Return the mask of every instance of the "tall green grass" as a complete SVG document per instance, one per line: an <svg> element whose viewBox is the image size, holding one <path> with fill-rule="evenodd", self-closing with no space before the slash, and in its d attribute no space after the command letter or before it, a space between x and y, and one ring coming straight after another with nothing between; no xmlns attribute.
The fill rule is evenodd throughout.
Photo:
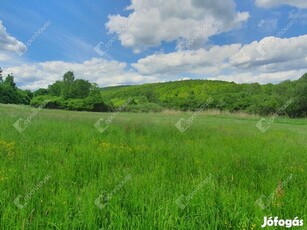
<svg viewBox="0 0 307 230"><path fill-rule="evenodd" d="M110 114L48 110L41 111L23 132L19 133L12 125L19 118L27 118L32 112L30 107L22 106L0 105L0 229L260 229L265 216L277 216L281 219L292 219L297 216L306 221L307 204L306 199L307 183L306 167L307 159L307 120L294 120L278 118L269 130L263 134L255 127L259 118L222 115L200 114L183 134L176 129L175 124L181 117L188 118L192 113L158 113L140 114L120 113L113 121L106 131L101 133L93 126L100 117L108 118ZM256 202L261 196L265 196L262 200L266 207L262 209ZM13 202L19 195L22 208L18 208ZM281 182L285 182L282 189L276 190ZM25 196L32 191L25 206ZM271 194L275 194L272 200L268 198ZM287 179L292 174L291 180ZM177 205L183 204L182 208Z"/></svg>

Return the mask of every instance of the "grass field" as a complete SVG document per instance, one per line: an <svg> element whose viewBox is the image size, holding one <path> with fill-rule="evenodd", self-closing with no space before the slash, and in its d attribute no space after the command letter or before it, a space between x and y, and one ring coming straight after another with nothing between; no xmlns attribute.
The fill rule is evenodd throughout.
<svg viewBox="0 0 307 230"><path fill-rule="evenodd" d="M260 118L244 116L199 114L185 132L181 132L174 126L180 118L189 118L193 113L159 113L141 114L119 113L104 132L100 132L93 126L100 117L109 118L112 114L44 110L35 114L26 129L20 133L12 126L20 117L25 119L33 114L29 106L0 105L0 229L261 229L264 216L277 216L281 219L293 219L297 217L306 221L307 205L306 199L307 183L306 167L307 163L307 120L278 118L264 134L255 127Z"/></svg>

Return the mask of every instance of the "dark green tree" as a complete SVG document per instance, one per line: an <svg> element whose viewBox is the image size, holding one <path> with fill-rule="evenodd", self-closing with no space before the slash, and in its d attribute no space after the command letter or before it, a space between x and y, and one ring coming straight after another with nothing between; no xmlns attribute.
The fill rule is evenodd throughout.
<svg viewBox="0 0 307 230"><path fill-rule="evenodd" d="M305 74L296 82L298 83L295 88L294 97L293 96L294 99L293 104L292 102L287 110L288 114L292 117L303 117L307 115L307 74Z"/></svg>
<svg viewBox="0 0 307 230"><path fill-rule="evenodd" d="M63 77L63 85L61 89L61 94L64 98L65 99L71 98L73 84L75 77L74 78L74 73L71 71L69 71L65 73Z"/></svg>
<svg viewBox="0 0 307 230"><path fill-rule="evenodd" d="M10 87L14 90L18 89L17 88L16 85L14 81L14 76L12 74L8 74L5 80L4 79L4 84Z"/></svg>
<svg viewBox="0 0 307 230"><path fill-rule="evenodd" d="M3 81L3 79L2 74L3 72L0 66L0 83L4 82Z"/></svg>
<svg viewBox="0 0 307 230"><path fill-rule="evenodd" d="M72 98L81 99L88 97L90 94L90 92L92 85L89 81L81 79L74 80L71 92L71 96Z"/></svg>
<svg viewBox="0 0 307 230"><path fill-rule="evenodd" d="M63 85L63 81L57 81L51 85L48 86L48 91L50 95L55 96L61 96L62 89L64 84Z"/></svg>
<svg viewBox="0 0 307 230"><path fill-rule="evenodd" d="M64 82L68 82L73 83L75 79L74 73L71 71L66 72L63 76L63 80Z"/></svg>
<svg viewBox="0 0 307 230"><path fill-rule="evenodd" d="M48 95L48 93L49 93L47 89L41 88L37 90L33 93L34 98L35 97L44 95Z"/></svg>

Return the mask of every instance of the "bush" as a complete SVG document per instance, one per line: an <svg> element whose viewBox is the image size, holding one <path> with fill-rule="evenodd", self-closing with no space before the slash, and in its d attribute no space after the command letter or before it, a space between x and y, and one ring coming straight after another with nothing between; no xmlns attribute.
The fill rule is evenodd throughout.
<svg viewBox="0 0 307 230"><path fill-rule="evenodd" d="M136 112L134 113L143 112L160 112L164 109L161 106L155 103L145 103L147 104L133 105L129 105L125 107L124 111L129 112Z"/></svg>
<svg viewBox="0 0 307 230"><path fill-rule="evenodd" d="M67 107L66 103L63 98L59 97L54 97L46 95L41 95L43 96L38 96L33 98L31 101L30 105L36 107L42 106L46 108L53 109L64 109Z"/></svg>
<svg viewBox="0 0 307 230"><path fill-rule="evenodd" d="M63 109L79 111L90 111L103 112L107 112L112 110L111 107L100 100L96 100L90 97L89 97L85 99L73 99L65 100L64 98L60 97L51 96L45 95L41 95L43 96L38 96L33 98L31 101L31 106L36 107L43 106L44 108L55 109Z"/></svg>
<svg viewBox="0 0 307 230"><path fill-rule="evenodd" d="M90 110L93 108L89 105L86 106L86 104L85 100L81 99L71 99L67 101L67 105L66 109L71 110L81 111L84 110Z"/></svg>

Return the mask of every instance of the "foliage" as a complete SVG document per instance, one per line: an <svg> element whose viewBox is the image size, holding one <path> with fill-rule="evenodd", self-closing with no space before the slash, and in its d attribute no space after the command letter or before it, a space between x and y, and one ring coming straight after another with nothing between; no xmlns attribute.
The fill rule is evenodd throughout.
<svg viewBox="0 0 307 230"><path fill-rule="evenodd" d="M31 106L38 107L42 107L52 109L63 109L67 108L67 101L66 101L61 97L45 95L41 95L41 96L34 97L31 101Z"/></svg>
<svg viewBox="0 0 307 230"><path fill-rule="evenodd" d="M2 70L0 67L0 103L7 104L29 104L31 99L33 95L32 94L29 90L24 90L26 91L17 88L15 83L14 81L14 77L12 74L8 74L6 78L3 80L2 74Z"/></svg>
<svg viewBox="0 0 307 230"><path fill-rule="evenodd" d="M164 109L161 106L155 103L146 103L142 104L139 104L127 105L124 110L124 111L129 112L160 112Z"/></svg>
<svg viewBox="0 0 307 230"><path fill-rule="evenodd" d="M62 80L49 85L47 89L39 89L33 93L29 91L24 91L17 88L12 75L8 75L3 81L2 76L2 71L0 67L0 103L29 104L32 98L31 105L36 106L43 102L42 99L50 98L50 102L45 106L48 108L67 109L72 110L98 111L102 112L113 111L122 106L126 101L131 100L124 110L130 112L158 112L164 109L171 109L185 111L195 111L200 108L234 112L242 111L252 114L259 114L265 116L277 113L281 115L292 117L303 117L307 116L307 74L303 75L299 80L292 81L288 80L275 85L271 84L261 85L259 83L245 84L237 84L233 82L202 80L177 81L173 82L128 86L110 87L99 89L97 85L86 80L82 79L75 79L75 74L71 71L65 73ZM212 98L212 102L208 106L205 102Z"/></svg>
<svg viewBox="0 0 307 230"><path fill-rule="evenodd" d="M65 73L62 81L57 81L51 85L48 86L48 89L40 89L34 92L34 97L31 102L31 106L39 106L43 105L47 108L54 109L64 109L80 111L96 111L103 112L110 111L111 107L105 104L103 100L99 90L95 84L91 84L89 81L81 79L75 79L74 72L68 71L70 72ZM50 100L45 106L45 100Z"/></svg>
<svg viewBox="0 0 307 230"><path fill-rule="evenodd" d="M149 84L134 86L109 87L101 89L101 93L104 99L111 102L116 107L129 98L133 98L133 102L137 105L137 108L143 107L140 105L150 106L148 102L166 109L172 109L186 111L194 111L202 107L210 97L213 102L205 107L207 109L217 109L223 111L229 111L231 112L242 111L253 114L268 115L279 113L279 115L287 115L291 117L299 117L306 116L307 110L307 73L301 79L294 81L285 81L275 85L271 84L261 85L257 83L249 84L237 84L232 82L201 80L196 80L180 81L164 83ZM281 110L285 104L287 107ZM134 107L129 104L128 108ZM288 105L289 100L292 102Z"/></svg>

